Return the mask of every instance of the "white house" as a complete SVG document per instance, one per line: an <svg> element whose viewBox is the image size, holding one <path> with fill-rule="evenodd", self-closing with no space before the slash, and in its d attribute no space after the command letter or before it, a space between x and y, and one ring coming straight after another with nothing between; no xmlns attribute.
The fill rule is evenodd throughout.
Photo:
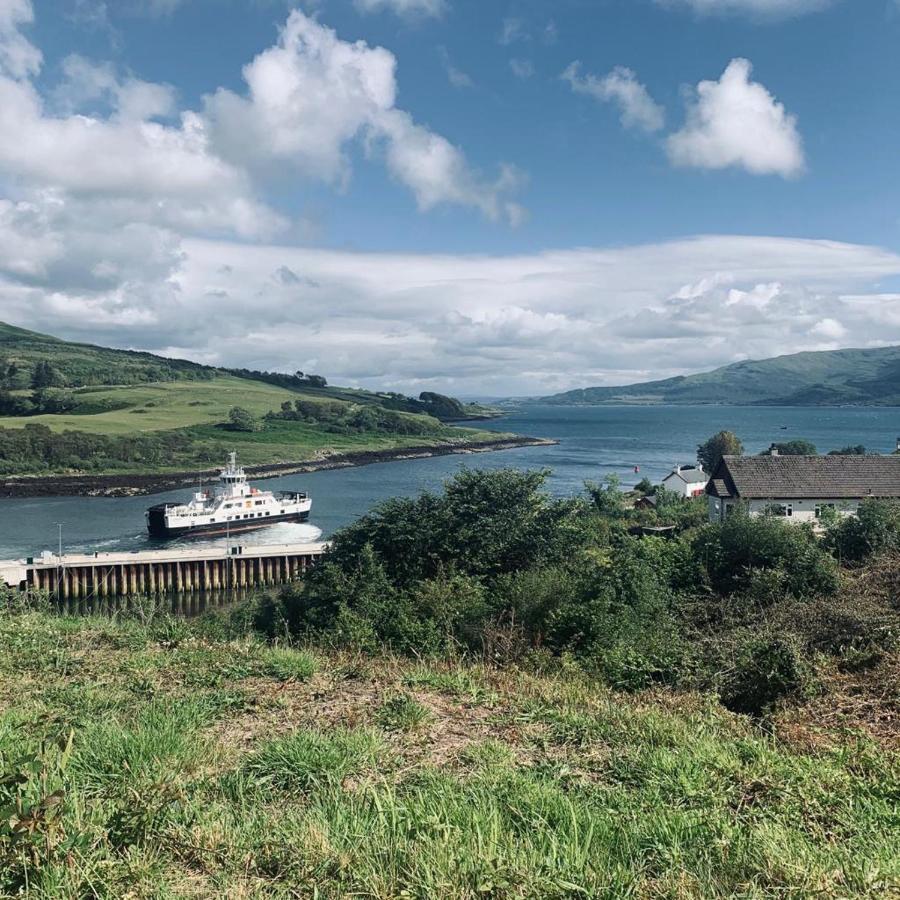
<svg viewBox="0 0 900 900"><path fill-rule="evenodd" d="M845 515L855 515L861 502L867 499L900 499L900 455L882 456L792 456L767 455L750 457L725 456L716 468L706 489L709 500L709 516L711 522L721 522L739 506L745 506L751 516L774 515L783 517L790 522L816 522L826 509Z"/></svg>
<svg viewBox="0 0 900 900"><path fill-rule="evenodd" d="M703 494L709 479L708 475L701 466L677 466L671 473L662 480L661 484L668 491L676 492L682 498L691 498Z"/></svg>

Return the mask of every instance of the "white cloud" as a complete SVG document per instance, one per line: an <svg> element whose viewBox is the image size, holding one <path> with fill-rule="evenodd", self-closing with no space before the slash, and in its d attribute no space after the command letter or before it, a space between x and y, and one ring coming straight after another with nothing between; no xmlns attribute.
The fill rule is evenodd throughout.
<svg viewBox="0 0 900 900"><path fill-rule="evenodd" d="M34 221L35 212L18 211L19 222L7 230L0 221L0 296L5 316L24 325L96 341L161 351L177 347L180 354L225 364L297 369L299 357L319 359L319 368L333 381L413 390L427 386L470 394L540 393L585 384L621 383L707 369L743 358L833 347L878 345L900 322L900 296L868 293L870 284L900 272L900 256L876 248L823 241L754 237L705 237L653 245L508 256L431 255L346 252L192 239L169 246L162 235L128 234L99 243L87 234L78 249L46 241L47 227ZM140 265L141 248L151 248L152 267ZM127 282L106 274L117 269Z"/></svg>
<svg viewBox="0 0 900 900"><path fill-rule="evenodd" d="M686 7L701 15L741 14L764 20L784 19L822 10L831 5L835 0L656 0L660 5L672 7Z"/></svg>
<svg viewBox="0 0 900 900"><path fill-rule="evenodd" d="M305 175L345 185L352 169L346 148L355 140L363 140L374 155L382 145L391 175L412 190L421 209L428 209L439 203L455 203L479 209L493 219L517 220L517 206L505 196L519 185L504 172L494 181L485 179L469 167L462 151L442 136L415 122L409 114L396 106L396 59L389 51L360 41L351 44L299 11L292 12L282 30L278 44L257 56L243 71L250 92L244 97L223 88L207 99L206 112L216 152L232 162L252 169L288 163Z"/></svg>
<svg viewBox="0 0 900 900"><path fill-rule="evenodd" d="M356 7L362 12L368 13L388 10L404 18L440 17L447 11L448 7L446 0L354 0Z"/></svg>
<svg viewBox="0 0 900 900"><path fill-rule="evenodd" d="M453 64L445 47L439 47L438 50L440 58L449 81L452 86L458 88L471 88L475 86L472 78L466 73Z"/></svg>
<svg viewBox="0 0 900 900"><path fill-rule="evenodd" d="M574 92L590 96L600 101L613 102L619 107L622 125L627 128L639 129L649 133L661 130L665 122L665 113L662 107L654 101L644 85L640 83L632 70L619 66L603 78L599 78L591 74L580 76L580 63L576 61L567 68L562 76L571 86Z"/></svg>
<svg viewBox="0 0 900 900"><path fill-rule="evenodd" d="M500 44L507 46L517 42L530 40L530 36L522 19L510 16L504 19L501 26L501 31L499 37Z"/></svg>
<svg viewBox="0 0 900 900"><path fill-rule="evenodd" d="M120 78L111 63L98 64L78 55L71 55L62 62L64 81L54 90L54 98L68 112L75 112L96 101L103 100L110 102L118 118L133 121L139 121L172 116L176 110L176 92L171 86L146 82L132 77Z"/></svg>
<svg viewBox="0 0 900 900"><path fill-rule="evenodd" d="M0 74L6 73L14 78L24 78L38 74L42 64L42 53L23 36L21 28L32 23L34 18L31 0L0 0Z"/></svg>
<svg viewBox="0 0 900 900"><path fill-rule="evenodd" d="M762 84L750 81L752 67L746 59L733 59L719 81L704 81L697 86L696 94L689 102L685 127L667 139L668 154L674 165L709 169L742 168L754 174L774 174L790 177L801 173L805 167L804 152L796 121Z"/></svg>
<svg viewBox="0 0 900 900"><path fill-rule="evenodd" d="M512 58L509 62L511 70L516 77L523 80L530 78L534 75L534 65L532 61L528 59Z"/></svg>

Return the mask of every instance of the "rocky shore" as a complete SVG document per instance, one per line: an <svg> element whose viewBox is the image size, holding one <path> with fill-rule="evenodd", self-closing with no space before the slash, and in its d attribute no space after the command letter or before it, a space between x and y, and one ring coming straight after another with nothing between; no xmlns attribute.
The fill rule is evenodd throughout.
<svg viewBox="0 0 900 900"><path fill-rule="evenodd" d="M91 496L114 497L153 494L195 485L199 474L196 470L188 472L141 474L44 475L7 477L0 480L0 497ZM533 446L545 446L559 443L553 440L521 436L511 436L492 440L417 446L380 450L333 453L302 461L245 467L248 476L256 480L292 474L366 465L390 461L433 457L456 454L470 454ZM203 472L204 477L217 477L218 468Z"/></svg>

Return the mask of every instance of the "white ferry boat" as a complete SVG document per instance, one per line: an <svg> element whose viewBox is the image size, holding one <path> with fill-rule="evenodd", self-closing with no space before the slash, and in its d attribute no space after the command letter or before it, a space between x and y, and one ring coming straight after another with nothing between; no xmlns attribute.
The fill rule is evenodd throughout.
<svg viewBox="0 0 900 900"><path fill-rule="evenodd" d="M236 465L236 453L229 454L229 465L220 472L221 487L217 491L198 490L187 504L159 504L148 509L146 513L148 530L151 536L165 538L192 535L222 534L247 531L264 527L276 522L308 520L312 502L306 493L261 491L248 484L244 470Z"/></svg>

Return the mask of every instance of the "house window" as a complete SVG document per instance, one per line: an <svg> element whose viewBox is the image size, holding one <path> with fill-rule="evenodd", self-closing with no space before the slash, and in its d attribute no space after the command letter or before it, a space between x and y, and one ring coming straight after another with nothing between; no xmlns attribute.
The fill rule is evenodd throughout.
<svg viewBox="0 0 900 900"><path fill-rule="evenodd" d="M793 517L793 504L786 504L774 503L769 506L768 510L770 515L778 517Z"/></svg>
<svg viewBox="0 0 900 900"><path fill-rule="evenodd" d="M815 507L815 518L820 518L825 510L835 510L837 506L833 503L824 503L822 504L817 504Z"/></svg>

